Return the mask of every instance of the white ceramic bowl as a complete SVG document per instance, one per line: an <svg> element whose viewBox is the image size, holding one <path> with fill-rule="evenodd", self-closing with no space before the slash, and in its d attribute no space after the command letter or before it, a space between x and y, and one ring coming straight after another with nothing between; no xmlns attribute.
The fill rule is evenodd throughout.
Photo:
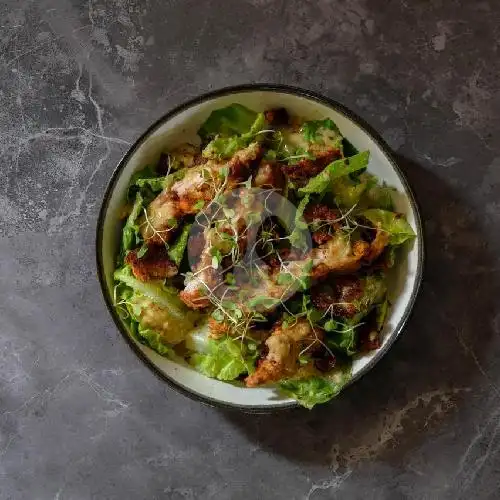
<svg viewBox="0 0 500 500"><path fill-rule="evenodd" d="M124 201L127 187L133 173L148 164L155 164L161 152L185 142L198 142L196 131L213 110L235 103L239 103L257 111L284 106L291 114L311 119L330 117L338 126L345 137L359 150L368 150L372 153L368 170L389 185L395 187L399 194L395 201L397 211L405 213L417 236L405 258L398 266L391 278L390 297L392 304L382 336L383 340L380 349L354 359L352 383L369 371L386 352L401 332L410 314L421 282L423 265L423 246L422 227L416 202L407 181L391 156L387 145L365 122L343 106L331 100L305 90L286 86L256 84L227 88L206 94L179 106L152 125L135 143L120 162L109 183L100 212L97 230L97 267L102 290L108 308L117 326L136 354L158 375L175 388L188 395L208 404L236 408L250 412L263 412L298 406L295 401L281 396L272 388L244 388L208 378L200 374L187 365L180 364L165 358L133 339L113 307L113 272L120 239L121 227L119 213Z"/></svg>

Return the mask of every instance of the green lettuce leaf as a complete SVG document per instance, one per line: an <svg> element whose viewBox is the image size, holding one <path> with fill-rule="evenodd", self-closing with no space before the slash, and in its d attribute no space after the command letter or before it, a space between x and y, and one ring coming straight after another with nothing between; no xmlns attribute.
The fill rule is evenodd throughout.
<svg viewBox="0 0 500 500"><path fill-rule="evenodd" d="M165 188L166 177L156 177L152 178L143 178L139 179L135 182L135 186L137 186L140 190L144 188L148 188L150 190L155 194L160 192Z"/></svg>
<svg viewBox="0 0 500 500"><path fill-rule="evenodd" d="M361 200L360 206L367 209L376 208L390 211L394 211L394 202L392 196L396 191L395 188L388 186L384 183L382 185L375 183L365 191Z"/></svg>
<svg viewBox="0 0 500 500"><path fill-rule="evenodd" d="M128 265L116 270L114 274L114 279L125 284L133 290L149 298L156 304L168 310L173 319L182 323L186 320L196 316L196 314L186 306L178 296L178 290L173 287L168 287L160 280L155 280L144 282L139 280L134 277L131 269Z"/></svg>
<svg viewBox="0 0 500 500"><path fill-rule="evenodd" d="M396 263L399 251L399 249L402 247L398 246L391 245L387 247L386 248L383 253L383 260L385 267L389 269L394 267Z"/></svg>
<svg viewBox="0 0 500 500"><path fill-rule="evenodd" d="M357 332L356 326L358 322L358 318L356 317L350 320L341 321L329 320L324 325L327 333L325 339L327 346L331 349L335 351L341 352L349 356L356 354L357 350Z"/></svg>
<svg viewBox="0 0 500 500"><path fill-rule="evenodd" d="M356 313L353 318L339 320L333 319L328 319L323 326L326 332L325 340L327 345L333 350L344 353L349 357L357 353L357 326L363 322L363 318L375 307L382 303L385 299L387 290L385 276L382 274L374 274L361 278L362 296L351 302L356 307Z"/></svg>
<svg viewBox="0 0 500 500"><path fill-rule="evenodd" d="M230 106L213 111L208 118L202 125L198 131L198 134L203 141L218 136L228 137L234 135L240 135L249 132L257 118L259 114L239 104L232 104Z"/></svg>
<svg viewBox="0 0 500 500"><path fill-rule="evenodd" d="M288 238L292 247L302 250L306 250L311 246L310 235L308 225L304 219L303 215L306 207L310 199L309 195L306 195L300 202L295 213L294 220L294 228Z"/></svg>
<svg viewBox="0 0 500 500"><path fill-rule="evenodd" d="M246 373L251 373L254 369L254 365L257 353L254 343L251 348L246 344L234 339L228 337L220 340L210 339L207 344L207 351L204 353L195 352L190 358L190 362L195 369L201 373L211 378L215 378L221 380L233 380Z"/></svg>
<svg viewBox="0 0 500 500"><path fill-rule="evenodd" d="M151 166L147 166L141 170L134 173L130 180L127 192L127 198L129 201L133 200L139 191L143 197L146 206L164 187L159 184L163 178L158 176L155 169Z"/></svg>
<svg viewBox="0 0 500 500"><path fill-rule="evenodd" d="M338 178L333 181L331 187L336 202L339 206L349 208L356 204L363 209L378 208L390 211L394 209L394 204L392 196L396 191L395 188L387 186L385 183L379 184L377 178L373 175L365 172L354 178L351 175Z"/></svg>
<svg viewBox="0 0 500 500"><path fill-rule="evenodd" d="M279 389L288 396L296 400L304 407L311 409L317 404L325 403L329 401L339 394L343 387L347 384L351 377L351 363L346 363L337 367L329 373L324 376L314 376L307 378L291 379L279 382Z"/></svg>
<svg viewBox="0 0 500 500"><path fill-rule="evenodd" d="M155 168L149 165L134 173L131 177L129 184L129 192L131 187L135 186L137 182L138 181L142 179L148 179L157 177L157 174Z"/></svg>
<svg viewBox="0 0 500 500"><path fill-rule="evenodd" d="M362 173L358 178L354 180L347 176L336 178L331 184L331 189L336 203L341 207L349 208L358 203L365 197L367 191L371 189L377 182L375 177L366 173ZM371 207L365 205L366 209Z"/></svg>
<svg viewBox="0 0 500 500"><path fill-rule="evenodd" d="M122 253L136 247L142 240L137 220L141 214L144 204L143 196L138 192L131 212L129 215L122 231Z"/></svg>
<svg viewBox="0 0 500 500"><path fill-rule="evenodd" d="M183 178L187 169L185 168L176 171L166 176L158 176L153 168L148 166L140 171L135 173L132 177L128 187L127 196L128 200L135 199L136 194L140 193L143 198L145 206L149 204L159 193L177 181Z"/></svg>
<svg viewBox="0 0 500 500"><path fill-rule="evenodd" d="M362 296L355 300L353 302L359 313L364 314L368 313L373 306L384 299L387 288L385 276L380 273L369 275L361 278L363 292Z"/></svg>
<svg viewBox="0 0 500 500"><path fill-rule="evenodd" d="M245 138L238 136L234 136L228 138L220 137L212 140L204 149L202 154L204 158L217 158L224 159L232 157L237 151L246 147L247 146L247 142Z"/></svg>
<svg viewBox="0 0 500 500"><path fill-rule="evenodd" d="M340 132L337 126L331 119L328 118L323 120L319 120L307 121L303 123L300 130L306 140L307 141L312 143L324 141L324 135L332 136L326 131L334 132L336 136L340 136Z"/></svg>
<svg viewBox="0 0 500 500"><path fill-rule="evenodd" d="M165 343L163 336L159 333L151 329L141 327L139 322L138 330L137 332L140 338L151 348L163 356L167 356L172 354L173 350L171 345Z"/></svg>
<svg viewBox="0 0 500 500"><path fill-rule="evenodd" d="M189 238L191 228L193 224L185 224L180 235L176 239L173 243L169 245L168 254L171 260L179 267L182 261L187 245Z"/></svg>
<svg viewBox="0 0 500 500"><path fill-rule="evenodd" d="M179 343L192 331L196 313L188 312L182 321L170 314L170 309L164 306L160 308L152 299L119 281L115 288L115 306L121 318L128 327L131 334L137 341L147 345L162 355L172 354L172 345Z"/></svg>
<svg viewBox="0 0 500 500"><path fill-rule="evenodd" d="M380 209L370 209L362 212L361 215L363 216L376 226L379 225L382 230L390 234L389 245L399 245L415 237L415 233L406 219L404 215Z"/></svg>
<svg viewBox="0 0 500 500"><path fill-rule="evenodd" d="M234 135L229 137L219 136L213 139L204 149L202 155L206 158L230 158L238 151L248 146L253 141L264 139L264 135L257 137L260 131L264 129L266 123L265 118L263 113L259 113L255 121L250 128L250 130L240 135Z"/></svg>
<svg viewBox="0 0 500 500"><path fill-rule="evenodd" d="M328 165L321 173L309 180L308 184L304 187L299 189L299 194L318 194L322 195L331 189L332 183L333 180L361 170L367 167L369 159L369 151L365 151L352 157L337 160Z"/></svg>
<svg viewBox="0 0 500 500"><path fill-rule="evenodd" d="M383 302L382 302L376 306L376 321L377 331L381 331L382 330L384 325L387 318L389 307L389 302L387 296L386 296Z"/></svg>
<svg viewBox="0 0 500 500"><path fill-rule="evenodd" d="M131 334L139 341L146 344L160 354L165 355L171 352L171 347L185 340L195 328L200 317L198 313L187 308L178 297L178 290L164 285L162 281L151 281L145 283L135 279L127 266L115 272L115 278L118 282L116 289L115 306L122 319L129 327Z"/></svg>
<svg viewBox="0 0 500 500"><path fill-rule="evenodd" d="M303 406L309 409L311 409L317 404L325 403L329 401L339 392L330 382L323 378L314 376L306 379L294 379L282 381L278 384L281 391L288 396L296 400Z"/></svg>

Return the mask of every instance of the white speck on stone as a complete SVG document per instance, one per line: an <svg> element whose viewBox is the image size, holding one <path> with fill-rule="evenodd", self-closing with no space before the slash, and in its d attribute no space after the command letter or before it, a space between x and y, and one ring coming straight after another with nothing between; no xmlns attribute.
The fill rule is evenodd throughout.
<svg viewBox="0 0 500 500"><path fill-rule="evenodd" d="M434 36L432 40L433 47L436 52L440 52L444 50L446 46L446 35L445 33L441 33L441 34Z"/></svg>

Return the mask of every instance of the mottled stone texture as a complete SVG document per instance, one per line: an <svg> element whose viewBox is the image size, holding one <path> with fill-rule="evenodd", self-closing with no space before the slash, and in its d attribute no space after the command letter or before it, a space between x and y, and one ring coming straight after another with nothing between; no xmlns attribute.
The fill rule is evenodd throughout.
<svg viewBox="0 0 500 500"><path fill-rule="evenodd" d="M0 250L0 499L9 499L313 499L498 499L500 494L500 83L500 1L424 0L3 0L0 4ZM123 342L103 304L95 275L94 232L102 193L119 158L146 126L173 106L204 91L230 84L259 81L295 84L318 91L345 103L378 129L394 149L415 190L425 223L427 256L424 285L408 328L386 358L367 376L326 407L265 416L248 416L205 407L174 392L150 373Z"/></svg>

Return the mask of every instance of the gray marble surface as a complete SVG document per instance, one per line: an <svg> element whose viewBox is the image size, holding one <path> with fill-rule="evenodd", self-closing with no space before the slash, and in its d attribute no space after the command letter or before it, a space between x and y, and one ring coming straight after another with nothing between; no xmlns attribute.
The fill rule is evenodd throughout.
<svg viewBox="0 0 500 500"><path fill-rule="evenodd" d="M327 499L496 499L500 497L500 82L500 3L496 0L467 2L458 0L290 0L3 0L0 4L0 442L0 499ZM372 372L327 407L263 416L249 416L205 407L178 394L152 375L123 342L103 304L95 274L94 233L101 197L116 162L145 127L175 105L208 89L254 81L294 84L325 93L352 108L380 131L395 151L416 192L424 217L428 252L423 289L405 334Z"/></svg>

